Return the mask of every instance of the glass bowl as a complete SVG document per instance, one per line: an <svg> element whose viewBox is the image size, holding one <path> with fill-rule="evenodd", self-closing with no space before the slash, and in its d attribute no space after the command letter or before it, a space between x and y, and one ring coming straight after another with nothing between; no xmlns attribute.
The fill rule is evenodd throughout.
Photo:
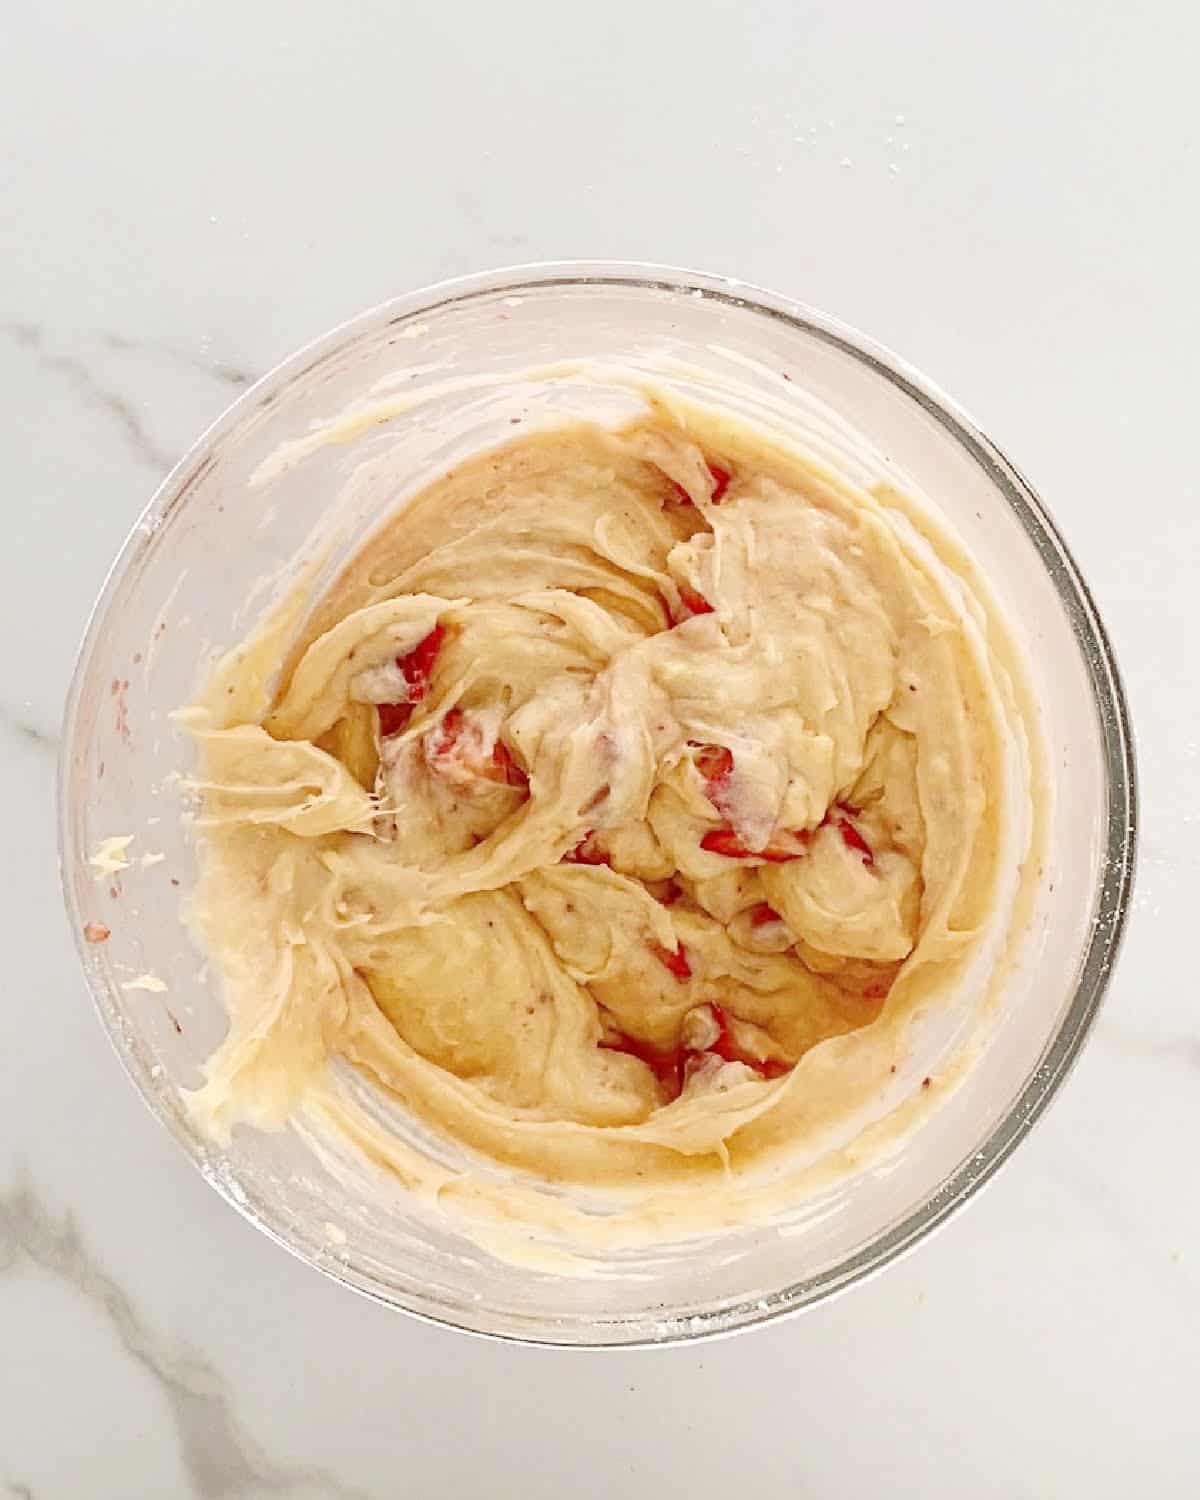
<svg viewBox="0 0 1200 1500"><path fill-rule="evenodd" d="M252 1223L314 1267L385 1304L461 1329L542 1344L601 1346L659 1343L729 1332L818 1303L893 1261L958 1209L1006 1160L1059 1088L1093 1021L1115 959L1129 899L1135 852L1135 777L1129 721L1114 658L1084 581L1031 486L960 410L903 361L838 322L781 296L712 276L640 265L567 263L491 271L400 297L345 324L294 355L244 393L167 477L122 548L92 612L67 700L60 771L60 849L66 905L99 1016L136 1088L210 1183ZM337 1165L298 1124L274 1133L239 1127L227 1149L199 1137L181 1100L226 1026L221 992L179 915L195 871L177 784L192 751L168 715L191 698L216 654L244 635L355 469L350 534L375 523L399 497L365 458L402 430L416 480L468 450L512 434L504 401L478 401L480 378L579 357L680 359L772 390L772 400L822 401L872 441L866 463L918 486L944 513L983 569L1028 654L1053 784L1046 876L1020 957L1005 981L998 1025L961 1084L895 1152L816 1192L795 1220L599 1260L584 1277L498 1260L401 1187ZM396 398L392 420L295 461L306 433L372 391ZM128 869L106 876L88 861L104 839L133 834ZM426 407L408 398L449 371L465 378ZM561 393L523 391L521 410L552 410ZM294 453L263 483L266 461L287 443Z"/></svg>

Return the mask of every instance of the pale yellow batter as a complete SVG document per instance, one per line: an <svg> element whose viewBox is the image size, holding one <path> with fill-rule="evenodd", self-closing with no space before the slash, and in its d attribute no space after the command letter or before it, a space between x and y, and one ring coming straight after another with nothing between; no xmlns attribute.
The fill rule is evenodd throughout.
<svg viewBox="0 0 1200 1500"><path fill-rule="evenodd" d="M864 490L832 469L721 414L648 401L646 417L617 432L583 424L522 436L441 476L368 543L300 627L286 609L224 661L189 720L199 745L203 860L196 919L227 984L231 1024L193 1108L218 1138L239 1120L271 1126L326 1093L329 1058L339 1054L443 1135L543 1181L654 1190L729 1180L831 1123L843 1098L860 1106L895 1068L906 1018L927 1001L953 1004L956 978L987 930L1012 865L1013 772L1025 735L1008 683L1009 647L954 546L898 496ZM343 1113L340 1120L381 1161L392 1155L386 1138Z"/></svg>

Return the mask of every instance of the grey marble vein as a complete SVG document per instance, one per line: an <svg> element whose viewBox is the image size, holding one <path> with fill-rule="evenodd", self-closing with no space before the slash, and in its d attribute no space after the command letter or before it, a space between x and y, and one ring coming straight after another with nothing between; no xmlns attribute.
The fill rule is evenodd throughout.
<svg viewBox="0 0 1200 1500"><path fill-rule="evenodd" d="M131 449L140 460L161 475L171 468L175 456L167 453L154 442L133 404L120 394L101 384L81 359L49 350L42 330L35 325L9 322L0 326L0 332L19 347L30 352L42 368L60 375L89 406L110 416L124 434Z"/></svg>
<svg viewBox="0 0 1200 1500"><path fill-rule="evenodd" d="M34 1492L27 1484L12 1480L4 1480L5 1495L4 1500L35 1500Z"/></svg>
<svg viewBox="0 0 1200 1500"><path fill-rule="evenodd" d="M157 1383L174 1421L184 1465L195 1494L201 1500L225 1500L262 1495L316 1496L330 1500L369 1500L365 1491L341 1482L326 1469L282 1462L269 1457L242 1425L235 1410L233 1395L214 1364L196 1353L184 1353L146 1324L127 1291L93 1256L70 1215L59 1219L50 1214L28 1182L19 1182L0 1198L0 1274L26 1262L70 1284L107 1318L123 1350ZM15 1495L28 1495L28 1488L8 1482Z"/></svg>
<svg viewBox="0 0 1200 1500"><path fill-rule="evenodd" d="M6 704L0 702L0 724L13 736L30 745L40 752L53 756L57 752L58 742L58 733L34 722L23 714Z"/></svg>
<svg viewBox="0 0 1200 1500"><path fill-rule="evenodd" d="M227 362L210 360L201 355L168 343L136 340L114 332L104 331L96 335L105 348L118 352L146 351L163 355L179 363L208 375L221 382L236 387L244 387L252 384L257 377L239 366Z"/></svg>

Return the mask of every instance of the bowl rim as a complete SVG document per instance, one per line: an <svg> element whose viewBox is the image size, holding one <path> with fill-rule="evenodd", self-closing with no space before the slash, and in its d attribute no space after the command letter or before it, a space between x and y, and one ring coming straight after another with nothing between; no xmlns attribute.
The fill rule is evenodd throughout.
<svg viewBox="0 0 1200 1500"><path fill-rule="evenodd" d="M959 404L906 360L844 322L793 298L735 278L670 266L630 261L563 260L511 265L446 279L386 300L336 325L281 360L237 397L202 433L160 483L116 554L86 621L64 705L56 790L60 881L78 956L98 1017L126 1073L155 1118L167 1128L208 1183L245 1219L308 1266L376 1302L432 1324L481 1337L537 1347L604 1349L650 1348L722 1337L813 1308L885 1269L942 1226L994 1176L1045 1112L1080 1055L1108 985L1124 935L1132 893L1138 834L1137 774L1130 711L1113 649L1091 593L1066 543L1034 488ZM348 1262L317 1258L261 1215L242 1189L214 1169L199 1141L169 1112L101 1000L88 965L78 898L72 880L70 771L85 685L113 598L125 577L206 468L211 450L248 414L333 353L367 331L484 297L575 286L610 286L702 296L778 320L852 357L916 403L982 468L1014 513L1051 578L1084 662L1096 710L1103 754L1106 799L1103 859L1094 898L1092 927L1070 1000L1049 1042L1013 1102L982 1143L921 1202L894 1224L842 1261L767 1296L748 1298L706 1312L663 1320L661 1336L650 1336L630 1321L630 1334L598 1340L544 1336L517 1329L478 1328L412 1304Z"/></svg>

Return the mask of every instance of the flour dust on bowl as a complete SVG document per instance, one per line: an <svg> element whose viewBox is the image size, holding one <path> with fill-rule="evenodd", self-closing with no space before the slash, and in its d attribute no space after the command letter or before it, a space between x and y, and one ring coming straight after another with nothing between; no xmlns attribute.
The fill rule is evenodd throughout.
<svg viewBox="0 0 1200 1500"><path fill-rule="evenodd" d="M68 703L59 788L66 900L97 1007L131 1078L210 1182L254 1223L309 1263L387 1304L467 1330L539 1343L628 1346L728 1332L819 1301L887 1263L947 1217L1007 1156L1063 1080L1095 1014L1119 943L1134 859L1134 781L1129 729L1115 663L1083 582L1035 496L1006 460L928 383L866 339L782 297L693 273L627 265L560 264L489 273L398 299L327 335L245 393L169 477L124 547L91 618Z"/></svg>

